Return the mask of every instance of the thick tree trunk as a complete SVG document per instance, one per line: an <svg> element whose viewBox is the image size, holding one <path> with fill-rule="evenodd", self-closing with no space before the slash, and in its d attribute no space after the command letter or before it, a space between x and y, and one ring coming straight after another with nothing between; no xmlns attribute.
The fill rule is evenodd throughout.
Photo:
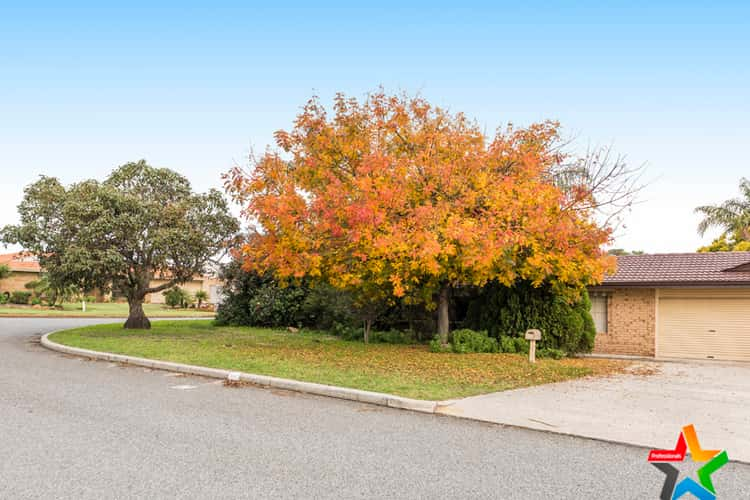
<svg viewBox="0 0 750 500"><path fill-rule="evenodd" d="M124 326L125 329L150 329L151 325L149 319L147 318L143 309L143 298L139 299L129 299L129 316Z"/></svg>
<svg viewBox="0 0 750 500"><path fill-rule="evenodd" d="M449 320L449 302L450 286L447 284L443 284L439 292L438 303L438 337L443 345L448 344L449 327L450 329Z"/></svg>

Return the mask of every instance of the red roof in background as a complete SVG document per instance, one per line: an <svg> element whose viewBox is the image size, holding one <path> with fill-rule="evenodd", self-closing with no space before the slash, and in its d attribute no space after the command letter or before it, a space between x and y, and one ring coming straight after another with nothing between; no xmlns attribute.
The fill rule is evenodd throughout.
<svg viewBox="0 0 750 500"><path fill-rule="evenodd" d="M12 271L21 272L41 273L41 268L36 257L30 254L22 252L15 252L17 253L0 254L0 264L6 264ZM171 279L169 272L155 277L153 279L162 280L167 280ZM202 280L212 277L208 274L203 276L196 275L193 280Z"/></svg>
<svg viewBox="0 0 750 500"><path fill-rule="evenodd" d="M33 272L37 273L41 272L41 269L37 259L34 256L20 252L15 252L17 253L0 254L0 264L4 264L8 266L11 271L24 272Z"/></svg>
<svg viewBox="0 0 750 500"><path fill-rule="evenodd" d="M617 271L613 274L605 276L602 286L644 286L665 285L680 286L691 285L695 286L706 285L750 285L750 252L709 252L705 253L681 253L619 256L617 260Z"/></svg>

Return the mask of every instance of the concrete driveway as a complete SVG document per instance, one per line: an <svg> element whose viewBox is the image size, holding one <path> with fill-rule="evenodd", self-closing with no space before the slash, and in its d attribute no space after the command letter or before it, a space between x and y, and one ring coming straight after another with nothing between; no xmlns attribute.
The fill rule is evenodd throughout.
<svg viewBox="0 0 750 500"><path fill-rule="evenodd" d="M731 460L750 461L750 364L710 362L648 362L637 365L634 373L601 378L591 378L485 395L459 400L444 408L444 413L498 423L652 447L673 448L683 425L694 424L703 447L726 449ZM642 373L654 370L658 372L649 376Z"/></svg>

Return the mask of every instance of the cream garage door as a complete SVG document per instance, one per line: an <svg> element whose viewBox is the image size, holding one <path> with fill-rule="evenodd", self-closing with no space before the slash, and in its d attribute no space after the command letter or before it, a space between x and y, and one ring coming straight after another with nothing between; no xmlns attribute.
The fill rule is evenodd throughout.
<svg viewBox="0 0 750 500"><path fill-rule="evenodd" d="M667 297L659 299L658 314L658 327L656 344L657 356L706 359L750 361L750 297L725 297L711 298L689 298Z"/></svg>

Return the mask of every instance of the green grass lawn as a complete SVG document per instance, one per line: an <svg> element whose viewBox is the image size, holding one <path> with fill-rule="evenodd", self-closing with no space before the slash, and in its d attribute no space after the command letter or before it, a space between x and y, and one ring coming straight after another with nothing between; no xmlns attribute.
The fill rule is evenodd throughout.
<svg viewBox="0 0 750 500"><path fill-rule="evenodd" d="M41 308L35 308L28 306L20 306L9 304L0 306L0 317L6 316L63 317L69 316L82 317L102 317L125 318L128 314L128 305L124 303L87 303L87 312L81 311L81 302L76 303L64 303L62 309L58 309L45 307ZM172 309L160 304L144 304L144 311L149 318L164 317L211 317L215 315L212 311L202 311L194 309Z"/></svg>
<svg viewBox="0 0 750 500"><path fill-rule="evenodd" d="M119 325L99 325L60 332L50 336L55 342L88 349L239 371L395 394L418 399L442 400L566 380L591 375L606 375L624 370L630 364L622 361L583 358L558 360L543 359L532 365L525 356L513 354L470 354L432 353L425 345L364 344L360 342L345 341L323 333L304 331L292 333L285 330L213 326L212 321L158 321L150 331L123 330Z"/></svg>

